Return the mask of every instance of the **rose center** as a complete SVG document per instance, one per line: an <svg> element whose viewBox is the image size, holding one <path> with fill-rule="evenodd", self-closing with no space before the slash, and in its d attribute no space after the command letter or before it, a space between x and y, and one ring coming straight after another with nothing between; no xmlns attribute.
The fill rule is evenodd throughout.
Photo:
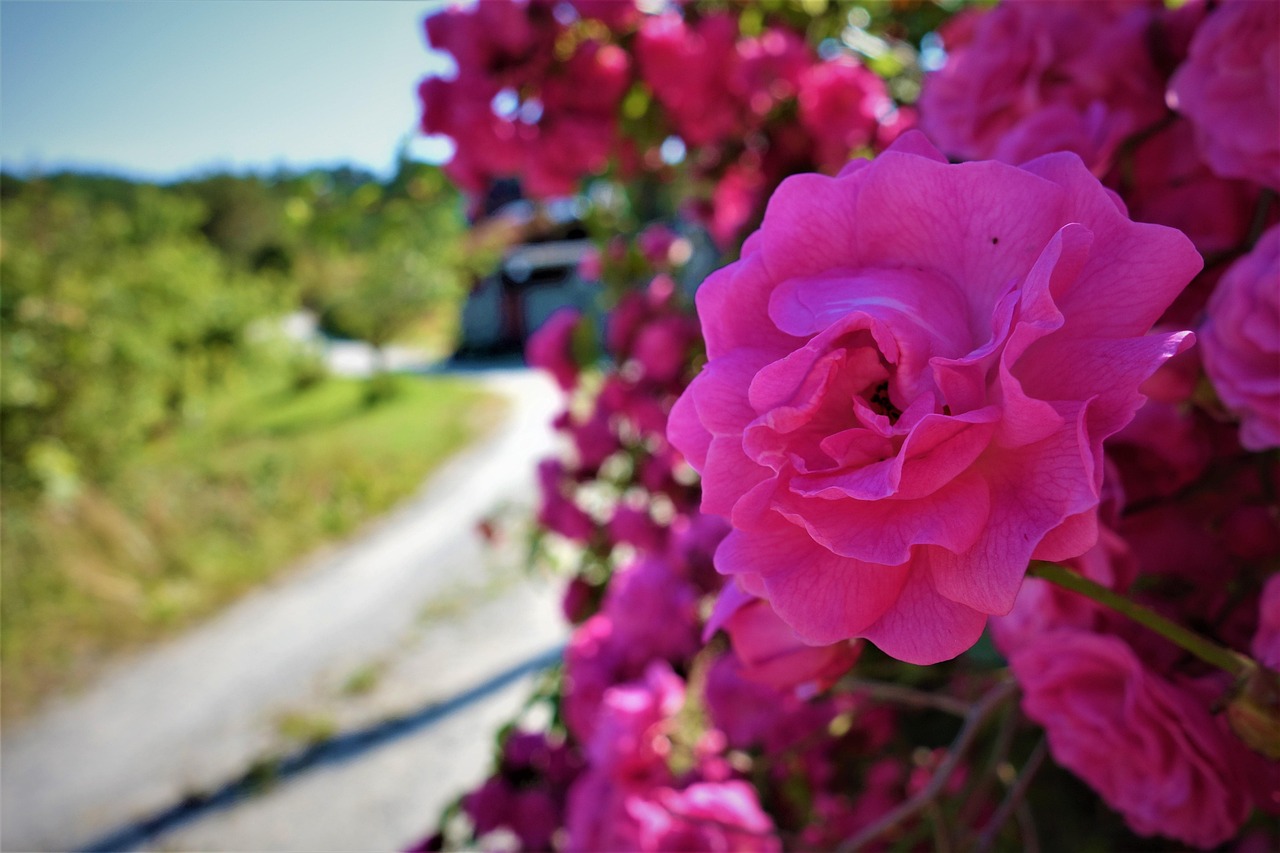
<svg viewBox="0 0 1280 853"><path fill-rule="evenodd" d="M864 398L872 410L888 418L891 424L896 424L902 413L893 403L890 398L888 380L886 379L871 389L871 393Z"/></svg>

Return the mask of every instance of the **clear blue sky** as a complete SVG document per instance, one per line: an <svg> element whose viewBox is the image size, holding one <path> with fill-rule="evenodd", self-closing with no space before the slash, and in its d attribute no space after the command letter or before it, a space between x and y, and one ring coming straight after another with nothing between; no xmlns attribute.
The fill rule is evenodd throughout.
<svg viewBox="0 0 1280 853"><path fill-rule="evenodd" d="M427 52L421 22L426 12L440 3L318 0L184 0L180 2L71 2L0 0L0 166L8 170L88 168L159 180L221 168L237 170L350 163L386 174L400 142L417 128L416 84L428 72L448 65L448 60ZM418 140L410 152L418 158L440 158L442 150Z"/></svg>

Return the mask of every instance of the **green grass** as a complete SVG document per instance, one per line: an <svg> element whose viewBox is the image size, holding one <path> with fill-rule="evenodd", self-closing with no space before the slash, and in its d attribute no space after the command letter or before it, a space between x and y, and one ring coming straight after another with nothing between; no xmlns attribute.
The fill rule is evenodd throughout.
<svg viewBox="0 0 1280 853"><path fill-rule="evenodd" d="M328 715L294 711L283 714L276 719L277 732L287 740L306 745L314 744L332 738L338 731L337 722Z"/></svg>
<svg viewBox="0 0 1280 853"><path fill-rule="evenodd" d="M72 502L26 509L4 505L2 548L3 595L0 599L0 661L4 676L2 703L5 716L25 713L41 698L79 684L113 653L165 636L204 617L318 546L346 535L415 491L431 470L494 422L500 402L453 378L401 378L394 397L371 407L364 402L364 382L331 378L297 393L282 379L258 388L246 384L210 403L198 422L151 444L109 488L84 488Z"/></svg>

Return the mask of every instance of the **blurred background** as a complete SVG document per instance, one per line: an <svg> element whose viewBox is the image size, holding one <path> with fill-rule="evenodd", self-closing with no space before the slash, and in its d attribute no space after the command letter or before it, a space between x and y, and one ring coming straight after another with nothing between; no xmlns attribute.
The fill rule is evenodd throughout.
<svg viewBox="0 0 1280 853"><path fill-rule="evenodd" d="M351 768L377 743L436 725L448 700L460 710L538 669L528 664L560 641L552 586L517 575L520 507L531 502L533 461L545 448L558 393L520 366L522 342L558 305L582 299L574 206L535 211L499 194L485 209L498 223L469 236L465 202L438 169L451 147L418 134L417 81L452 62L425 47L426 3L15 2L0 2L0 530L3 747L0 840L6 850L163 845L167 849L396 846L422 834L446 800L482 776L492 728L479 717L406 753L399 771L362 771L375 782L343 780L257 818L199 825L189 837L164 833L203 814L197 801L238 802L269 780L325 763ZM535 236L553 249L524 263L525 291L514 300L493 273L508 246ZM323 754L315 747L361 732L366 746ZM363 822L331 806L339 789ZM464 313L467 295L479 285L488 294ZM278 756L311 754L290 772ZM496 623L522 636L514 646Z"/></svg>

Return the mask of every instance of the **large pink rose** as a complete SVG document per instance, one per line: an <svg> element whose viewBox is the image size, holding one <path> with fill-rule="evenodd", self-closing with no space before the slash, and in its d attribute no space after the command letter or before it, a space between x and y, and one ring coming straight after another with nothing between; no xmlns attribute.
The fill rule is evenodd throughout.
<svg viewBox="0 0 1280 853"><path fill-rule="evenodd" d="M1205 848L1221 844L1236 833L1254 806L1248 775L1255 765L1241 744L1219 726L1209 712L1208 705L1190 686L1178 686L1147 669L1131 648L1119 637L1062 629L1042 635L1038 641L1015 650L1009 661L1024 692L1022 706L1029 717L1044 726L1053 758L1085 780L1141 835L1162 835Z"/></svg>
<svg viewBox="0 0 1280 853"><path fill-rule="evenodd" d="M1220 281L1209 302L1208 315L1202 329L1204 369L1223 402L1242 419L1241 443L1250 450L1259 451L1280 445L1280 228L1280 224L1266 231L1251 253L1237 261Z"/></svg>
<svg viewBox="0 0 1280 853"><path fill-rule="evenodd" d="M1280 190L1280 53L1280 4L1266 0L1235 0L1218 6L1197 30L1190 47L1190 55L1171 80L1171 93L1175 107L1195 125L1198 147L1213 170L1223 177L1245 178Z"/></svg>
<svg viewBox="0 0 1280 853"><path fill-rule="evenodd" d="M784 181L771 200L762 227L745 243L741 260L713 274L696 294L710 361L672 410L669 437L703 476L703 511L729 517L734 528L715 554L719 571L738 575L746 591L766 599L805 641L819 646L860 635L901 660L927 664L952 657L976 642L988 615L1010 611L1030 559L1061 560L1082 554L1096 543L1103 439L1125 426L1143 399L1137 388L1161 363L1189 343L1190 332L1143 336L1202 263L1187 238L1170 228L1134 223L1073 154L1053 154L1019 167L993 162L951 165L916 132L910 132L874 161L854 161L837 178L803 174Z"/></svg>

